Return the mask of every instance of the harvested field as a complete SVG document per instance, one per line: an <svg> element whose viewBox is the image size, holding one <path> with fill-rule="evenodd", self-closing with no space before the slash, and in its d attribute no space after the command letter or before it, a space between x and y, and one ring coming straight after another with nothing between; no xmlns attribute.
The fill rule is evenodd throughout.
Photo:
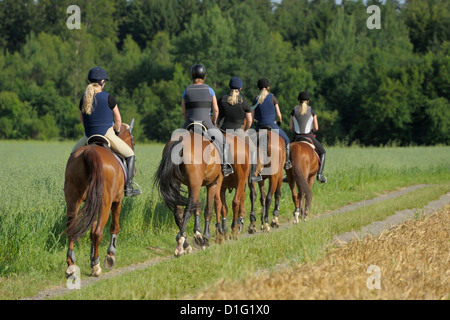
<svg viewBox="0 0 450 320"><path fill-rule="evenodd" d="M312 263L307 263L294 267L286 267L278 271L259 274L240 282L221 281L212 289L198 295L195 299L258 300L337 299L394 299L398 300L415 299L450 299L449 283L450 273L450 205L444 209L423 219L413 219L387 230L377 237L367 236L360 240L353 240L346 244L332 248L323 259ZM372 272L368 273L369 266L376 266Z"/></svg>

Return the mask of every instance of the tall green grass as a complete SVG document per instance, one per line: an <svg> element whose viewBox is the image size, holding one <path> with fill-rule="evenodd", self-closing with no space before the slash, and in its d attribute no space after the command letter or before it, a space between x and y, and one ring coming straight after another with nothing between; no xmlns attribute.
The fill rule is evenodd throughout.
<svg viewBox="0 0 450 320"><path fill-rule="evenodd" d="M63 232L65 228L65 204L63 190L65 165L73 144L69 142L28 142L0 141L1 164L0 176L0 298L11 299L32 295L46 287L65 284L64 276L67 240ZM311 214L316 215L338 208L348 203L372 198L386 191L417 184L443 184L448 186L450 179L450 147L416 147L402 148L396 147L370 148L354 147L327 147L327 160L325 171L329 184L314 185ZM162 202L158 193L153 186L153 176L161 157L162 145L138 145L136 146L137 174L134 180L142 187L143 194L138 197L124 200L120 219L121 229L118 240L118 251L117 268L158 256L166 256L173 253L177 231L172 214ZM89 269L89 237L85 236L76 245L77 263L82 271L82 276L87 276ZM285 183L282 190L281 217L286 220L290 219L293 209L289 186ZM100 250L102 255L106 253L109 223L105 229L105 236ZM227 194L230 210L232 194ZM246 207L248 213L250 204L247 196ZM260 213L260 208L258 200L257 209ZM206 192L202 191L203 200ZM245 223L248 227L248 216Z"/></svg>

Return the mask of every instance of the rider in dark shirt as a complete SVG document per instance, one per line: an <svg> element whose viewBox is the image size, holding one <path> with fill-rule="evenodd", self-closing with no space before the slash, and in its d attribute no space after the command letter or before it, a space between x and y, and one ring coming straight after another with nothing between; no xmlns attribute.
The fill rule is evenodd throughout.
<svg viewBox="0 0 450 320"><path fill-rule="evenodd" d="M252 123L251 107L241 94L243 86L243 81L238 77L234 77L230 79L229 86L231 91L229 95L224 95L219 102L219 117L220 129L224 131L228 130L232 130L239 135L239 129L241 129L245 132L251 127ZM252 183L263 180L261 176L257 174L256 170L257 164L257 151L251 139L248 139L249 143L251 164L250 171L250 179Z"/></svg>
<svg viewBox="0 0 450 320"><path fill-rule="evenodd" d="M270 85L269 80L265 78L258 79L258 87L261 91L259 95L254 99L254 105L256 105L254 112L254 118L256 123L256 127L257 131L261 126L268 126L278 131L279 136L285 141L286 159L285 166L285 170L288 170L292 167L290 159L290 142L289 138L283 130L279 126L275 120L276 116L278 117L281 125L282 117L278 103L278 102L274 95L270 93Z"/></svg>

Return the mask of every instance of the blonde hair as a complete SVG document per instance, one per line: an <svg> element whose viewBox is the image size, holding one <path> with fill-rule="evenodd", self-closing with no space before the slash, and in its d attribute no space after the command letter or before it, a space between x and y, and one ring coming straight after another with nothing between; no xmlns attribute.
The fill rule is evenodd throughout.
<svg viewBox="0 0 450 320"><path fill-rule="evenodd" d="M269 94L269 92L267 88L262 88L260 92L260 94L257 99L259 104L262 104L266 98Z"/></svg>
<svg viewBox="0 0 450 320"><path fill-rule="evenodd" d="M227 100L227 102L231 105L236 105L238 103L242 102L242 99L240 95L240 91L237 89L232 89L230 93L230 95Z"/></svg>
<svg viewBox="0 0 450 320"><path fill-rule="evenodd" d="M83 100L82 111L85 114L90 115L92 112L92 105L95 99L95 95L100 92L102 91L102 87L100 84L96 83L90 83L87 87L85 91Z"/></svg>
<svg viewBox="0 0 450 320"><path fill-rule="evenodd" d="M302 115L306 114L308 107L307 101L305 100L301 102L300 113Z"/></svg>
<svg viewBox="0 0 450 320"><path fill-rule="evenodd" d="M205 79L199 78L195 78L194 80L193 78L193 83L196 84L203 84L205 83Z"/></svg>

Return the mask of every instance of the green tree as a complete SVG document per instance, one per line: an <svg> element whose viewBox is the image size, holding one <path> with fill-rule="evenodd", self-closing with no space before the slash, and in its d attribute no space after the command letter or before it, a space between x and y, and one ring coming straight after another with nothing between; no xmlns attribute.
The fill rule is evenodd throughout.
<svg viewBox="0 0 450 320"><path fill-rule="evenodd" d="M216 6L201 16L194 14L189 24L185 26L186 28L175 40L176 61L182 64L187 73L193 64L201 63L206 67L208 75L208 83L214 88L226 87L230 78L232 70L236 70L233 58L236 57L236 47L234 44L236 33L232 20Z"/></svg>

